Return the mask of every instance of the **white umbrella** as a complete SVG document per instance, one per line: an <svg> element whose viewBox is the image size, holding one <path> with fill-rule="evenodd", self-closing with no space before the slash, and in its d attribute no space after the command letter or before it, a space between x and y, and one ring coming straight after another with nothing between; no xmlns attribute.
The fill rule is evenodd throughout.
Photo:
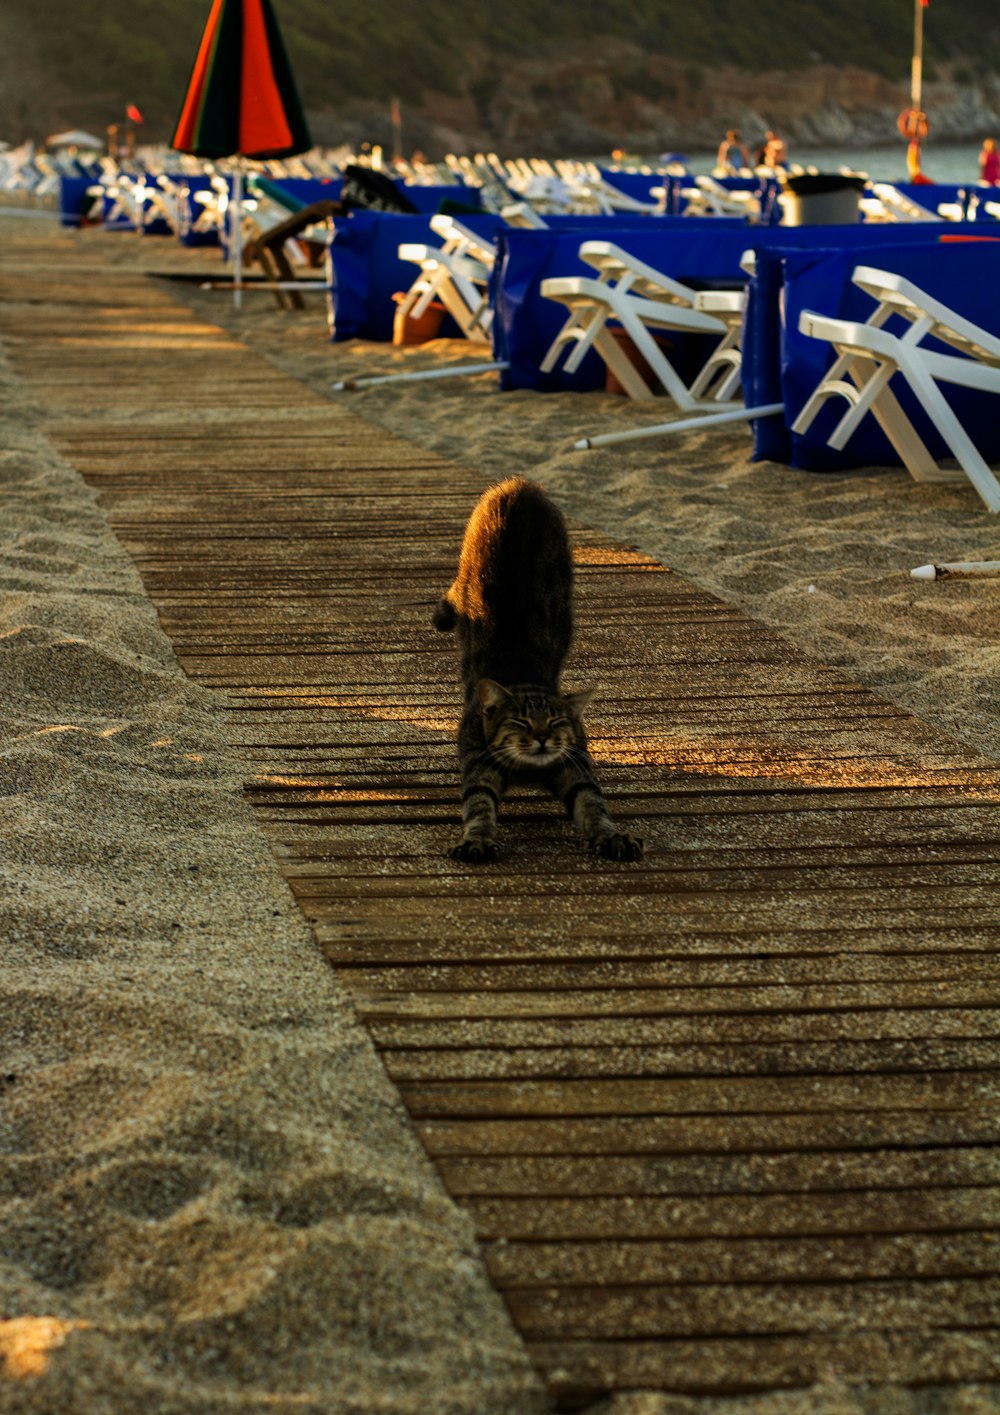
<svg viewBox="0 0 1000 1415"><path fill-rule="evenodd" d="M46 148L61 147L72 147L103 150L105 145L105 140L81 129L52 134L45 141Z"/></svg>

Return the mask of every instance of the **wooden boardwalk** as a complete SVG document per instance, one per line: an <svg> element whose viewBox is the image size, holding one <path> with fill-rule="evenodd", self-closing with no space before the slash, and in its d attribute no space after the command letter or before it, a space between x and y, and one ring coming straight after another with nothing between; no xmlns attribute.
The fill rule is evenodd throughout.
<svg viewBox="0 0 1000 1415"><path fill-rule="evenodd" d="M1000 768L793 650L776 635L642 555L575 525L579 630L569 683L597 683L592 742L614 813L647 841L642 864L611 866L584 856L553 804L525 794L503 812L503 863L477 872L445 857L459 820L453 735L459 697L454 646L428 628L431 606L453 572L461 530L483 479L389 435L281 373L139 275L110 271L90 246L49 253L35 231L7 251L0 331L16 372L55 413L47 432L92 485L139 570L188 674L222 693L232 741L247 761L246 792L320 944L367 1024L448 1189L473 1217L491 1273L561 1409L580 1408L606 1391L642 1388L709 1395L797 1388L825 1378L913 1387L1000 1383L998 1019L1000 1015Z"/></svg>

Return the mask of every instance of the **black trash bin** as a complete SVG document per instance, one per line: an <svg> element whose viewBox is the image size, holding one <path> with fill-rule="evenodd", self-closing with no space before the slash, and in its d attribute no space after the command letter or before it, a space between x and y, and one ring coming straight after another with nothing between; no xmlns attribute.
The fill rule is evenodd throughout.
<svg viewBox="0 0 1000 1415"><path fill-rule="evenodd" d="M780 200L783 212L783 224L790 226L825 224L850 224L858 221L860 212L860 195L866 184L865 177L841 174L804 173L788 176L783 179Z"/></svg>

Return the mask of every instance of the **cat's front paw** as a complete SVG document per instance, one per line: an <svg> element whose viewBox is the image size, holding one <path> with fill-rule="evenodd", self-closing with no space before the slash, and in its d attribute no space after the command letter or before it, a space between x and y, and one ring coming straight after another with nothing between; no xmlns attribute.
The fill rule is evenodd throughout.
<svg viewBox="0 0 1000 1415"><path fill-rule="evenodd" d="M643 857L643 840L620 832L615 832L598 840L595 845L596 851L602 858L619 861L634 861Z"/></svg>
<svg viewBox="0 0 1000 1415"><path fill-rule="evenodd" d="M478 838L464 840L450 851L451 858L467 863L480 864L491 862L498 858L499 852L497 845L493 840Z"/></svg>

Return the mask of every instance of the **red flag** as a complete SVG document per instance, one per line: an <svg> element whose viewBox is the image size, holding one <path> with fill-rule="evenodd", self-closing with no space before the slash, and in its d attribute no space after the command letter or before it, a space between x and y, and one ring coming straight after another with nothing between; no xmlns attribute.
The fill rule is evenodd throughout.
<svg viewBox="0 0 1000 1415"><path fill-rule="evenodd" d="M128 104L126 110L126 115L128 119L135 123L140 124L144 122L143 116L135 104Z"/></svg>

